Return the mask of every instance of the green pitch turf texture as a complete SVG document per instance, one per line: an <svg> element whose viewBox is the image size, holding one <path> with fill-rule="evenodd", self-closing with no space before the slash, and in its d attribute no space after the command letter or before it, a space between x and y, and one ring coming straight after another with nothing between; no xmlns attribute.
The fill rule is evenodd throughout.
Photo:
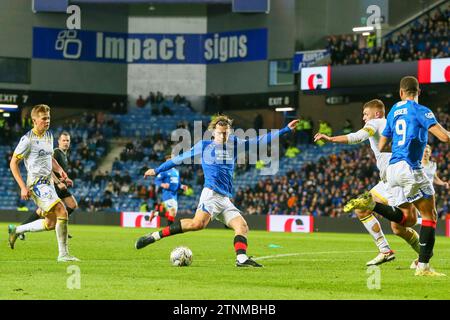
<svg viewBox="0 0 450 320"><path fill-rule="evenodd" d="M70 241L71 253L83 261L75 263L56 263L57 246L54 232L28 233L26 241L17 240L16 247L13 251L7 246L7 224L1 223L0 228L0 299L178 299L202 300L207 299L280 299L284 300L299 299L450 299L450 242L449 238L440 237L436 238L435 256L432 260L434 268L449 275L443 278L417 278L409 266L416 254L400 239L389 234L388 239L397 256L395 260L380 266L380 289L368 289L367 283L372 283L365 263L376 255L376 247L368 234L315 233L311 234L287 233L270 233L262 231L251 231L249 239L249 254L255 256L265 268L238 268L234 266L233 234L231 230L208 229L194 233L183 234L164 239L139 251L134 248L135 240L150 229L135 229L116 227L71 225L70 232L75 237ZM169 262L170 251L181 244L192 249L194 256L193 264L188 267L172 267ZM76 264L80 269L80 289L67 289L67 281L73 274L67 268Z"/></svg>

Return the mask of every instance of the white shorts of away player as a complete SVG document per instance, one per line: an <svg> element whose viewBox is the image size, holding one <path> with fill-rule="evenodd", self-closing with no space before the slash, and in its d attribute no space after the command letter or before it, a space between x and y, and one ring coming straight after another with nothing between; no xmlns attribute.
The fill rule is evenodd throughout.
<svg viewBox="0 0 450 320"><path fill-rule="evenodd" d="M197 209L208 213L211 215L211 219L215 219L223 223L228 226L229 222L236 217L241 216L240 212L231 201L229 198L214 191L208 188L204 188L202 191Z"/></svg>
<svg viewBox="0 0 450 320"><path fill-rule="evenodd" d="M30 187L31 191L31 196L36 205L43 211L43 216L45 216L57 203L62 201L57 194L53 184L48 180L50 179L45 179L41 178L34 184Z"/></svg>
<svg viewBox="0 0 450 320"><path fill-rule="evenodd" d="M391 206L400 206L400 205L408 202L403 192L402 188L398 187L390 187L387 182L381 181L369 191L385 203Z"/></svg>
<svg viewBox="0 0 450 320"><path fill-rule="evenodd" d="M388 183L391 188L396 187L400 187L403 191L406 198L410 203L415 201L421 198L428 198L435 194L433 186L427 177L423 169L419 169L413 170L410 166L406 161L401 161L394 164L388 166L386 175Z"/></svg>
<svg viewBox="0 0 450 320"><path fill-rule="evenodd" d="M163 201L163 203L166 209L173 209L173 207L176 211L178 208L178 202L174 199L168 199L170 200Z"/></svg>

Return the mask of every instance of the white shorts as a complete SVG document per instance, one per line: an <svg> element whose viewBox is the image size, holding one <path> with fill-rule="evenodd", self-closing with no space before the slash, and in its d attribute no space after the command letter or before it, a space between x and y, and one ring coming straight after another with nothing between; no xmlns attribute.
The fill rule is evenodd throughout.
<svg viewBox="0 0 450 320"><path fill-rule="evenodd" d="M421 198L428 198L435 194L435 192L432 183L428 180L426 175L423 169L419 169L413 170L410 166L406 161L401 161L394 164L388 166L386 175L388 183L391 188L396 187L400 187L403 191L406 198L410 203L415 201Z"/></svg>
<svg viewBox="0 0 450 320"><path fill-rule="evenodd" d="M36 205L43 211L43 216L45 216L57 203L62 201L57 194L53 184L47 179L42 178L37 181L34 185L30 186L31 192L31 196Z"/></svg>
<svg viewBox="0 0 450 320"><path fill-rule="evenodd" d="M178 202L174 199L168 199L170 200L163 201L163 203L166 209L170 209L175 208L176 211L178 208Z"/></svg>
<svg viewBox="0 0 450 320"><path fill-rule="evenodd" d="M380 181L379 183L370 190L371 193L385 203L391 206L400 206L400 205L408 202L404 194L402 189L399 187L390 188L387 182Z"/></svg>
<svg viewBox="0 0 450 320"><path fill-rule="evenodd" d="M197 210L201 210L210 214L211 215L211 219L215 219L223 223L228 226L229 222L236 217L241 216L241 213L234 205L229 198L214 191L208 188L203 188L197 209Z"/></svg>

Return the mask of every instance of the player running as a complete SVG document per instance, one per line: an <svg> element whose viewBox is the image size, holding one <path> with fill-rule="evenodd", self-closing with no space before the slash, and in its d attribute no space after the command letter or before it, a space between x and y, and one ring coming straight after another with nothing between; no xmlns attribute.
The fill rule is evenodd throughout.
<svg viewBox="0 0 450 320"><path fill-rule="evenodd" d="M67 210L69 217L78 206L77 202L75 198L67 188L73 186L73 181L67 177L64 181L61 177L57 172L52 172L52 177L57 195L63 202ZM60 135L58 139L58 147L54 149L53 156L55 159L65 172L68 172L69 168L69 163L67 155L68 151L70 147L70 134L64 130ZM40 208L38 208L37 211L32 213L22 224L23 225L32 222L36 220L41 219L42 213ZM25 240L25 232L18 235L20 240ZM68 233L68 239L73 237Z"/></svg>
<svg viewBox="0 0 450 320"><path fill-rule="evenodd" d="M56 233L58 244L59 255L57 260L60 262L75 261L80 261L69 254L67 237L68 215L65 207L61 200L57 195L51 179L51 174L53 170L59 173L63 182L68 178L66 173L52 156L53 152L53 135L48 131L50 124L50 108L46 105L40 104L32 108L31 115L34 128L21 138L19 143L16 148L10 163L10 168L13 175L21 190L21 200L27 200L31 197L35 203L41 210L44 220L40 219L20 226L9 225L8 229L9 235L9 243L12 250L19 234L26 232L37 232L56 229ZM19 167L19 163L23 158L27 172L27 182L25 183L21 175Z"/></svg>
<svg viewBox="0 0 450 320"><path fill-rule="evenodd" d="M422 161L423 168L426 175L432 184L434 184L438 186L442 186L448 189L450 188L450 184L449 183L444 181L438 176L437 171L437 166L436 162L430 160L430 159L432 152L432 148L430 145L426 145L423 157L421 163Z"/></svg>
<svg viewBox="0 0 450 320"><path fill-rule="evenodd" d="M444 143L450 143L450 132L443 128L437 121L432 111L428 108L418 103L418 97L420 93L418 80L414 77L409 76L403 78L400 83L400 92L401 101L394 105L387 117L387 123L379 143L379 149L384 150L388 143L388 139L392 139L392 156L386 174L389 187L401 187L411 207L416 207L422 216L422 223L419 242L420 248L419 261L415 272L415 276L446 276L435 271L430 267L429 262L433 254L437 216L435 205L434 189L432 184L427 178L422 166L421 162L428 139L428 131ZM359 209L370 210L376 205L372 198L364 195L354 202ZM393 207L391 211L386 217L391 220L400 218L402 212Z"/></svg>
<svg viewBox="0 0 450 320"><path fill-rule="evenodd" d="M231 201L233 189L233 177L235 164L237 157L237 150L244 147L247 152L250 146L268 144L271 140L294 130L298 120L292 121L282 130L252 139L242 140L231 134L232 120L223 114L214 118L207 127L213 132L213 140L203 140L194 145L191 150L180 155L171 160L167 161L155 169L149 169L144 176L155 176L180 164L185 159L193 158L197 155L201 155L201 162L205 178L205 182L194 219L183 219L174 223L158 232L154 232L138 239L135 246L138 250L165 237L184 232L197 231L205 228L212 219L218 220L235 231L234 246L236 254L236 267L263 267L247 255L247 242L248 226L240 211L234 205Z"/></svg>
<svg viewBox="0 0 450 320"><path fill-rule="evenodd" d="M179 171L175 168L171 168L170 170L162 172L157 175L155 179L155 185L162 189L162 198L164 210L167 210L166 215L168 226L172 225L175 220L178 208L178 191L181 190L185 191L189 188L187 186L180 183L180 176ZM151 213L149 220L151 222L155 216L160 213L154 209ZM166 161L168 161L173 157L169 154L166 158Z"/></svg>
<svg viewBox="0 0 450 320"><path fill-rule="evenodd" d="M380 172L380 176L384 177L389 161L391 157L391 153L379 151L378 146L381 134L386 126L385 107L381 100L375 99L364 104L363 109L363 120L365 124L363 128L356 132L345 135L330 137L320 133L316 134L314 138L314 142L321 140L332 143L357 144L364 142L368 139L372 150L376 159L377 166ZM366 263L367 266L376 265L391 261L395 258L395 254L391 249L377 218L370 210L362 210L356 209L355 211L359 219L373 238L379 250L379 254L373 259ZM378 202L395 206L400 206L407 202L400 188L391 188L382 179L378 184L371 189L370 193L373 199ZM419 237L417 233L414 229L405 227L398 223L392 222L391 225L393 232L404 239L419 254ZM416 222L412 221L411 224Z"/></svg>

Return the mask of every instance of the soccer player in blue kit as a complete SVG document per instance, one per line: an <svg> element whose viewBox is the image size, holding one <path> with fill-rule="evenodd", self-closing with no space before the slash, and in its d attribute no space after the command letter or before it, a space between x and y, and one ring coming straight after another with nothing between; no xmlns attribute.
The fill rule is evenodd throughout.
<svg viewBox="0 0 450 320"><path fill-rule="evenodd" d="M193 219L182 219L163 229L144 236L138 239L135 245L136 249L140 249L165 237L185 232L201 230L205 228L212 219L218 220L235 231L234 246L236 254L236 267L263 267L261 265L247 256L247 242L248 226L241 213L231 201L233 190L233 178L235 163L237 159L237 152L242 146L247 152L252 144L260 145L269 144L271 140L295 130L298 120L293 120L284 128L278 131L252 139L242 140L231 134L232 120L223 114L214 118L207 128L212 131L213 140L202 140L193 146L191 150L180 155L164 163L157 168L147 170L144 176L154 176L166 171L180 164L186 159L193 159L196 155L201 155L201 163L205 178L204 186L195 215Z"/></svg>
<svg viewBox="0 0 450 320"><path fill-rule="evenodd" d="M425 174L421 161L428 138L428 131L444 143L450 143L450 132L443 128L437 121L432 111L428 108L418 103L418 97L420 93L418 80L414 77L408 76L403 78L400 83L400 96L402 101L395 104L388 114L387 123L379 143L379 150L383 151L388 144L389 139L392 139L392 155L386 173L387 182L392 187L398 187L402 188L410 206L415 206L422 216L422 225L419 237L420 252L415 274L417 276L446 276L437 272L431 268L429 262L433 254L437 216L435 205L434 187ZM392 221L400 220L404 213L397 207L388 207L382 212L377 212ZM373 209L376 204L371 198L363 196L359 200L358 208Z"/></svg>
<svg viewBox="0 0 450 320"><path fill-rule="evenodd" d="M188 187L180 183L180 176L179 172L176 168L172 168L168 170L160 173L156 176L155 181L155 185L162 189L162 199L164 210L167 210L166 215L167 220L169 226L174 223L178 208L178 192L181 188L181 190L186 191ZM157 212L158 211L153 210L150 216L150 222L153 219ZM173 157L169 154L166 158L167 161Z"/></svg>

